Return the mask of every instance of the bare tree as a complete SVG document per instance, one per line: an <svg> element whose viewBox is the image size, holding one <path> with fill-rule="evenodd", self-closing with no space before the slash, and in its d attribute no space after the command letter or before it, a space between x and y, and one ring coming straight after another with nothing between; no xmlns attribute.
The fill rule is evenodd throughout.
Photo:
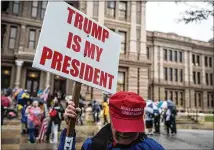
<svg viewBox="0 0 214 150"><path fill-rule="evenodd" d="M203 8L192 6L186 3L184 4L191 6L189 7L195 9L193 10L187 10L185 11L180 19L178 19L179 22L183 22L187 24L193 22L200 22L204 20L207 20L210 16L213 17L214 17L214 1L207 0L203 2L207 3L209 7L205 8ZM176 1L176 3L181 3L181 1L179 0L180 1Z"/></svg>

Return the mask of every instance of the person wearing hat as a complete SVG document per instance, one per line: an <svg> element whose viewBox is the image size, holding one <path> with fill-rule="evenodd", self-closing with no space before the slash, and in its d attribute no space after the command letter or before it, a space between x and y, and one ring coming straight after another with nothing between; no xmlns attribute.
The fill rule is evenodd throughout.
<svg viewBox="0 0 214 150"><path fill-rule="evenodd" d="M83 144L81 150L112 150L110 149L117 150L123 149L136 150L164 150L164 148L158 143L152 139L146 136L145 131L143 116L146 103L144 99L135 93L131 92L123 92L123 91L115 94L110 97L109 103L110 119L110 123L106 125L93 137L87 138ZM71 117L72 118L76 118L77 116L76 110L78 110L74 105L73 101L69 101L68 106L65 111L65 118ZM60 142L58 148L60 150L64 149L64 145L66 136L66 128L61 134L60 138ZM73 143L73 149L75 149L75 137Z"/></svg>

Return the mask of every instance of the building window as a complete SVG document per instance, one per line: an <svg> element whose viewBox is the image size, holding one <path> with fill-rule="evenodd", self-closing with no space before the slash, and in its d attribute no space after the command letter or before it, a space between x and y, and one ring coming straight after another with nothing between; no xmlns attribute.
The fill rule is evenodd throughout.
<svg viewBox="0 0 214 150"><path fill-rule="evenodd" d="M207 106L209 109L210 105L210 95L211 94L207 93Z"/></svg>
<svg viewBox="0 0 214 150"><path fill-rule="evenodd" d="M170 91L170 100L173 101L173 91Z"/></svg>
<svg viewBox="0 0 214 150"><path fill-rule="evenodd" d="M210 84L212 87L213 83L213 74L210 74Z"/></svg>
<svg viewBox="0 0 214 150"><path fill-rule="evenodd" d="M164 69L165 81L169 80L168 79L168 68L164 67Z"/></svg>
<svg viewBox="0 0 214 150"><path fill-rule="evenodd" d="M199 66L200 66L200 57L201 56L197 55L197 61L196 65Z"/></svg>
<svg viewBox="0 0 214 150"><path fill-rule="evenodd" d="M195 107L197 107L197 96L195 92L194 97L195 103Z"/></svg>
<svg viewBox="0 0 214 150"><path fill-rule="evenodd" d="M173 69L171 68L169 68L170 70L169 69L170 73L170 81L173 81Z"/></svg>
<svg viewBox="0 0 214 150"><path fill-rule="evenodd" d="M206 73L206 85L209 85L208 77L208 73Z"/></svg>
<svg viewBox="0 0 214 150"><path fill-rule="evenodd" d="M126 20L127 18L127 2L126 1L123 1L119 2L119 18L123 20Z"/></svg>
<svg viewBox="0 0 214 150"><path fill-rule="evenodd" d="M193 53L192 58L192 64L195 65L195 55Z"/></svg>
<svg viewBox="0 0 214 150"><path fill-rule="evenodd" d="M141 2L140 1L136 1L136 9L137 13L136 11L136 16L137 24L141 24Z"/></svg>
<svg viewBox="0 0 214 150"><path fill-rule="evenodd" d="M177 62L177 51L174 51L174 61Z"/></svg>
<svg viewBox="0 0 214 150"><path fill-rule="evenodd" d="M176 105L178 105L178 93L179 92L175 91L175 97Z"/></svg>
<svg viewBox="0 0 214 150"><path fill-rule="evenodd" d="M5 47L4 46L4 40L6 39L4 39L6 31L7 31L6 26L5 24L1 24L1 48Z"/></svg>
<svg viewBox="0 0 214 150"><path fill-rule="evenodd" d="M197 72L197 74L198 84L202 84L200 82L201 77L200 76L200 72Z"/></svg>
<svg viewBox="0 0 214 150"><path fill-rule="evenodd" d="M211 97L211 107L214 108L214 94L212 94Z"/></svg>
<svg viewBox="0 0 214 150"><path fill-rule="evenodd" d="M19 12L19 8L20 2L18 1L14 1L13 4L13 9L12 10L14 14L18 14Z"/></svg>
<svg viewBox="0 0 214 150"><path fill-rule="evenodd" d="M38 7L38 1L33 1L32 4L32 9L31 16L33 17L37 17L38 11L37 13Z"/></svg>
<svg viewBox="0 0 214 150"><path fill-rule="evenodd" d="M168 98L168 91L165 90L165 100L169 99Z"/></svg>
<svg viewBox="0 0 214 150"><path fill-rule="evenodd" d="M1 12L8 12L9 7L9 3L11 2L8 1L1 1Z"/></svg>
<svg viewBox="0 0 214 150"><path fill-rule="evenodd" d="M178 69L175 69L175 81L178 81Z"/></svg>
<svg viewBox="0 0 214 150"><path fill-rule="evenodd" d="M123 72L118 72L118 76L117 85L117 91L124 91L125 89L125 73Z"/></svg>
<svg viewBox="0 0 214 150"><path fill-rule="evenodd" d="M205 63L205 67L209 66L208 65L208 59L206 55L205 57L205 61L204 59Z"/></svg>
<svg viewBox="0 0 214 150"><path fill-rule="evenodd" d="M9 49L14 49L15 48L17 33L17 27L12 26L10 29L10 33L9 42Z"/></svg>
<svg viewBox="0 0 214 150"><path fill-rule="evenodd" d="M196 84L196 72L193 72L193 83Z"/></svg>
<svg viewBox="0 0 214 150"><path fill-rule="evenodd" d="M25 89L27 89L31 96L32 95L33 97L37 95L37 92L39 88L40 78L40 71L31 70L27 70L26 74L26 78Z"/></svg>
<svg viewBox="0 0 214 150"><path fill-rule="evenodd" d="M147 47L147 59L151 58L150 57L150 56L149 53L150 55L149 51L149 47Z"/></svg>
<svg viewBox="0 0 214 150"><path fill-rule="evenodd" d="M125 54L126 50L126 32L120 31L119 30L119 34L122 38L121 43L121 51L120 52L124 54Z"/></svg>
<svg viewBox="0 0 214 150"><path fill-rule="evenodd" d="M183 92L180 92L180 105L183 106L184 105L183 100Z"/></svg>
<svg viewBox="0 0 214 150"><path fill-rule="evenodd" d="M198 95L199 107L201 107L201 94L199 92Z"/></svg>
<svg viewBox="0 0 214 150"><path fill-rule="evenodd" d="M182 57L183 59L182 52L179 52L179 59L181 64L182 62Z"/></svg>
<svg viewBox="0 0 214 150"><path fill-rule="evenodd" d="M167 61L167 49L164 49L164 60Z"/></svg>
<svg viewBox="0 0 214 150"><path fill-rule="evenodd" d="M170 54L169 58L170 56L170 61L174 60L173 59L172 54L172 50L169 50L169 56Z"/></svg>
<svg viewBox="0 0 214 150"><path fill-rule="evenodd" d="M212 57L210 57L209 60L209 66L212 67Z"/></svg>
<svg viewBox="0 0 214 150"><path fill-rule="evenodd" d="M115 5L116 7L116 2L114 1L108 1L107 4L107 12L106 12L108 16L113 17L115 17L115 7L116 9Z"/></svg>
<svg viewBox="0 0 214 150"><path fill-rule="evenodd" d="M1 68L1 80L2 78L1 83L1 89L8 88L10 87L11 71L11 67L7 67L3 66Z"/></svg>
<svg viewBox="0 0 214 150"><path fill-rule="evenodd" d="M42 1L41 12L41 17L43 20L45 13L45 12L47 5L47 1Z"/></svg>
<svg viewBox="0 0 214 150"><path fill-rule="evenodd" d="M93 15L94 17L98 17L99 7L99 1L93 1Z"/></svg>
<svg viewBox="0 0 214 150"><path fill-rule="evenodd" d="M183 69L181 69L180 72L180 82L183 82Z"/></svg>
<svg viewBox="0 0 214 150"><path fill-rule="evenodd" d="M31 49L35 49L35 39L36 31L34 29L30 29L29 36L29 48Z"/></svg>

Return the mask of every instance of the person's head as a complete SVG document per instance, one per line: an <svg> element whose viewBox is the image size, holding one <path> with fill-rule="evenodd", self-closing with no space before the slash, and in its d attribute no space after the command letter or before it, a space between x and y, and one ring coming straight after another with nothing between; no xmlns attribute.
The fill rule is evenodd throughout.
<svg viewBox="0 0 214 150"><path fill-rule="evenodd" d="M39 103L38 101L33 101L32 106L34 107L38 107Z"/></svg>
<svg viewBox="0 0 214 150"><path fill-rule="evenodd" d="M110 113L111 125L113 137L114 139L117 143L126 145L129 144L138 138L140 132L144 132L144 122L143 118L144 110L146 103L144 99L135 93L131 92L119 92L113 95L112 95L109 101L109 107Z"/></svg>

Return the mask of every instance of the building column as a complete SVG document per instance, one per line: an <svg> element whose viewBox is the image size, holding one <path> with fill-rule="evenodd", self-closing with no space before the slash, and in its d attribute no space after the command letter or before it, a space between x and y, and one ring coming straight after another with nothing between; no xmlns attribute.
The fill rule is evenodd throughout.
<svg viewBox="0 0 214 150"><path fill-rule="evenodd" d="M193 94L195 94L194 90L191 89L189 90L190 94L190 98L189 96L190 101L189 99L190 104L190 108L193 109L195 109L195 95Z"/></svg>
<svg viewBox="0 0 214 150"><path fill-rule="evenodd" d="M184 95L183 99L184 97L183 101L184 105L183 103L186 113L187 112L187 108L190 108L190 102L191 98L190 100L190 94L189 89L185 89L184 91Z"/></svg>
<svg viewBox="0 0 214 150"><path fill-rule="evenodd" d="M17 67L16 74L15 86L16 88L20 88L20 84L21 70L22 66L24 62L23 60L15 60L16 66Z"/></svg>
<svg viewBox="0 0 214 150"><path fill-rule="evenodd" d="M146 52L147 52L146 49L146 41L147 43L146 38L146 4L145 2L141 2L141 29L140 44L140 59L141 61L145 61L147 59Z"/></svg>
<svg viewBox="0 0 214 150"><path fill-rule="evenodd" d="M163 64L163 49L164 48L160 47L160 53L159 51L160 55L159 65L160 63L159 68L160 72L159 73L160 82L163 83L164 81L164 77Z"/></svg>
<svg viewBox="0 0 214 150"><path fill-rule="evenodd" d="M93 16L93 1L87 1L87 4L86 13L91 19Z"/></svg>
<svg viewBox="0 0 214 150"><path fill-rule="evenodd" d="M164 100L165 94L165 88L164 87L160 87L160 100Z"/></svg>
<svg viewBox="0 0 214 150"><path fill-rule="evenodd" d="M99 23L104 25L105 13L105 1L99 1L98 14L98 21Z"/></svg>
<svg viewBox="0 0 214 150"><path fill-rule="evenodd" d="M25 1L23 2L22 15L24 17L28 17L29 9L29 2L31 6L32 1L31 3L30 1L28 2L29 1ZM21 1L21 3L22 3L22 2Z"/></svg>
<svg viewBox="0 0 214 150"><path fill-rule="evenodd" d="M138 83L137 79L138 73L138 68L136 67L131 67L133 66L129 67L128 78L128 91L137 93L137 81Z"/></svg>
<svg viewBox="0 0 214 150"><path fill-rule="evenodd" d="M27 35L26 32L26 26L25 25L21 25L20 36L20 42L19 47L19 51L24 51L24 49L26 41L25 40Z"/></svg>
<svg viewBox="0 0 214 150"><path fill-rule="evenodd" d="M45 84L46 88L48 86L50 86L50 72L46 72L46 80Z"/></svg>
<svg viewBox="0 0 214 150"><path fill-rule="evenodd" d="M189 64L188 59L188 52L186 51L184 51L184 65L185 63L184 68L184 85L188 86L187 85L189 84L188 80L189 82L188 78L189 72L188 74L189 66L188 65L192 66L193 65ZM190 57L189 56L189 58L190 58Z"/></svg>
<svg viewBox="0 0 214 150"><path fill-rule="evenodd" d="M203 106L202 104L203 108L202 109L204 113L208 111L209 107L208 109L208 96L207 98L208 94L207 91L203 91L202 100L202 102Z"/></svg>
<svg viewBox="0 0 214 150"><path fill-rule="evenodd" d="M189 70L189 77L190 85L194 84L193 83L193 71L192 67L193 69L192 64L192 54L193 53L189 52L189 64L187 65L189 65L187 69Z"/></svg>
<svg viewBox="0 0 214 150"><path fill-rule="evenodd" d="M141 67L140 70L139 85L140 83L139 88L139 95L143 97L144 99L148 99L148 68L146 67Z"/></svg>
<svg viewBox="0 0 214 150"><path fill-rule="evenodd" d="M155 101L159 100L159 88L156 84L153 88L153 92L154 96L153 94L153 99L151 100Z"/></svg>
<svg viewBox="0 0 214 150"><path fill-rule="evenodd" d="M159 50L158 46L154 46L154 50L153 55L154 59L153 64L154 62L153 66L152 70L153 68L153 78L154 76L153 80L154 78L154 83L157 83L158 81L158 54Z"/></svg>
<svg viewBox="0 0 214 150"><path fill-rule="evenodd" d="M137 47L136 43L137 45L136 38L136 2L131 2L131 23L130 38L130 46L129 55L129 59L133 60L137 60L137 51L136 47L137 49L136 45Z"/></svg>
<svg viewBox="0 0 214 150"><path fill-rule="evenodd" d="M202 56L201 63L202 67L201 78L202 76L201 80L201 84L205 86L206 86L205 73L205 68L204 55L200 55Z"/></svg>

